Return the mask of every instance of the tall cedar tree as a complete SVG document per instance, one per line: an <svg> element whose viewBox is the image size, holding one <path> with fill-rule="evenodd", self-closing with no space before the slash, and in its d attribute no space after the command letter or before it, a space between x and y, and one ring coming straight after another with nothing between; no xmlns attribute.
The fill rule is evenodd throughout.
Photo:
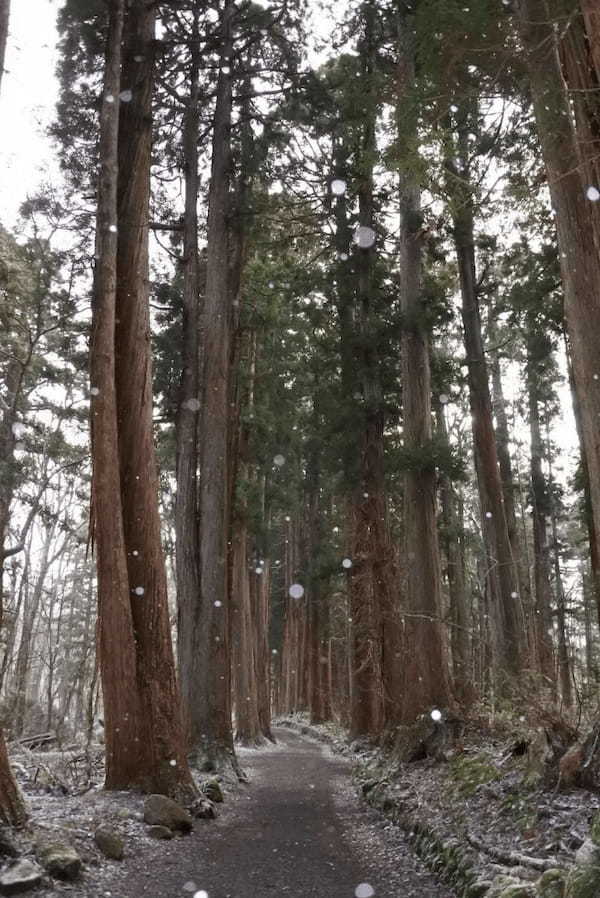
<svg viewBox="0 0 600 898"><path fill-rule="evenodd" d="M236 9L232 0L227 0L221 21L222 35L221 63L217 82L213 132L211 174L208 201L207 256L206 285L202 318L202 405L200 413L200 606L201 628L192 670L181 669L182 679L191 678L195 695L190 711L192 751L200 750L209 764L234 758L231 713L230 628L229 624L228 549L230 514L229 452L231 427L231 399L230 361L232 349L233 293L230 280L229 229L231 166L231 155L233 20Z"/></svg>
<svg viewBox="0 0 600 898"><path fill-rule="evenodd" d="M543 0L519 0L519 20L536 121L557 228L564 293L564 306L571 351L572 365L590 493L596 558L600 555L600 433L598 426L600 411L600 383L598 369L598 348L600 341L600 212L587 195L590 183L586 183L588 170L584 160L579 167L580 155L576 122L572 117L572 105L561 70L560 53L572 52L570 45L562 42L566 29L556 29L549 13L549 4ZM576 12L577 4L569 3L570 12ZM573 68L566 62L566 75Z"/></svg>
<svg viewBox="0 0 600 898"><path fill-rule="evenodd" d="M181 359L182 368L176 426L176 468L177 488L175 512L177 600L178 606L178 658L186 737L190 740L190 716L198 684L191 675L197 656L197 641L200 630L199 574L198 469L198 413L200 406L199 356L200 294L198 238L198 203L199 181L198 150L200 123L199 44L198 11L195 7L191 33L189 89L184 115L183 132L183 152L185 191L183 246L183 303Z"/></svg>
<svg viewBox="0 0 600 898"><path fill-rule="evenodd" d="M480 315L475 245L475 189L468 145L468 133L476 118L476 112L470 102L462 102L457 112L455 145L446 159L449 195L451 199L454 245L458 264L462 304L461 308L468 374L475 461L487 561L486 588L489 605L490 638L497 689L502 690L515 683L526 661L525 629L518 587L518 580L508 532L492 411L492 404Z"/></svg>
<svg viewBox="0 0 600 898"><path fill-rule="evenodd" d="M402 722L409 722L433 707L449 707L451 700L445 641L442 626L442 599L441 566L436 518L437 476L433 463L423 465L421 458L431 454L432 434L430 340L422 297L423 221L419 183L415 174L421 167L404 160L400 176L400 240L402 339L401 347L403 426L405 448L413 460L404 477L404 556L406 560L404 607L408 613L404 629L403 668L403 685L400 700ZM398 48L398 140L406 146L416 144L417 126L414 90L415 67L414 54L414 26L412 17L406 16L399 21Z"/></svg>
<svg viewBox="0 0 600 898"><path fill-rule="evenodd" d="M100 618L100 660L105 703L108 788L134 788L176 795L193 789L185 753L169 626L165 569L162 555L152 423L152 388L148 291L148 206L149 202L154 21L154 10L141 1L129 5L124 20L121 2L112 6L111 12L102 117L98 219L98 262L91 361L92 383L98 392L93 401L94 524L98 547L97 559ZM122 103L117 120L115 111L122 89L131 92L131 101Z"/></svg>

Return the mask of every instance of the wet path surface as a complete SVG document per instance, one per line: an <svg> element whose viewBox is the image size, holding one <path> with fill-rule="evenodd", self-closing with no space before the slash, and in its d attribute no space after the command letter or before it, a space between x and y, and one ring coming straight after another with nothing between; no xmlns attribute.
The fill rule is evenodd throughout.
<svg viewBox="0 0 600 898"><path fill-rule="evenodd" d="M156 847L111 868L111 874L102 876L102 884L84 891L86 895L119 898L184 898L199 893L195 898L311 898L363 898L450 898L451 893L424 869L403 840L401 833L359 802L350 783L350 765L322 746L282 729L277 731L278 746L261 751L241 752L240 760L251 781L236 796L228 797L218 821L197 821L193 835L166 843L157 841Z"/></svg>

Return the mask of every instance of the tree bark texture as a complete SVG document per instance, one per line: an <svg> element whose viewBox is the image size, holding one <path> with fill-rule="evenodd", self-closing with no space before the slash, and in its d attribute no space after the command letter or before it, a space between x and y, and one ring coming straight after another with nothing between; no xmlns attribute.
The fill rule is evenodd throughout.
<svg viewBox="0 0 600 898"><path fill-rule="evenodd" d="M9 27L10 7L10 0L0 0L0 88L4 71L4 67L6 47Z"/></svg>
<svg viewBox="0 0 600 898"><path fill-rule="evenodd" d="M422 224L420 186L406 166L401 173L400 194L400 240L402 339L401 343L403 427L404 445L413 460L404 477L403 522L405 570L403 604L406 614L403 632L403 686L400 698L400 721L411 724L420 715L435 707L447 708L451 702L446 647L442 624L441 567L436 513L437 475L433 462L422 464L423 456L431 455L432 429L430 353L429 338L422 299ZM398 112L398 128L403 140L416 134L416 111L413 107L414 53L411 40L407 34L408 21L399 41L401 90Z"/></svg>
<svg viewBox="0 0 600 898"><path fill-rule="evenodd" d="M470 196L464 195L454 199L453 217L455 246L459 269L462 300L462 319L468 370L470 403L472 416L475 460L487 557L487 581L492 613L492 635L497 687L501 690L507 686L507 681L518 676L524 664L525 623L518 591L518 582L507 529L492 413L492 408L477 292L473 210ZM463 167L461 174L463 180L468 178L468 170Z"/></svg>
<svg viewBox="0 0 600 898"><path fill-rule="evenodd" d="M195 668L193 672L195 696L190 712L192 749L202 753L210 764L234 758L231 719L230 622L228 575L228 541L230 529L230 499L229 456L231 416L230 407L231 392L230 367L232 344L232 294L229 275L229 232L231 157L232 82L229 68L232 45L231 29L234 4L228 0L222 17L223 47L216 93L208 216L206 289L202 319L203 349L200 466L200 615L202 621Z"/></svg>
<svg viewBox="0 0 600 898"><path fill-rule="evenodd" d="M533 98L534 112L548 180L552 204L555 209L564 293L565 315L570 343L575 387L581 415L583 446L589 476L591 504L594 526L596 556L600 557L600 432L598 425L600 413L600 383L598 367L598 347L600 343L600 230L597 217L600 212L587 196L586 172L580 169L576 133L560 65L556 36L546 0L520 0L520 30Z"/></svg>
<svg viewBox="0 0 600 898"><path fill-rule="evenodd" d="M178 608L178 657L184 726L188 744L190 740L190 712L196 699L194 670L197 660L200 626L200 544L198 498L198 424L200 404L199 356L200 288L198 244L198 217L197 208L199 187L198 150L200 119L199 46L195 42L191 48L190 88L184 118L183 146L185 187L183 254L182 372L176 426L176 441L177 489L175 511L177 598ZM197 38L198 24L196 12L192 36Z"/></svg>

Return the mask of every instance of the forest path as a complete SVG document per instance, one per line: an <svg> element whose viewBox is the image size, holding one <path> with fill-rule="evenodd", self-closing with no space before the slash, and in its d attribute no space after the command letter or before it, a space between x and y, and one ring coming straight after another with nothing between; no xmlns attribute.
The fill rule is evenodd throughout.
<svg viewBox="0 0 600 898"><path fill-rule="evenodd" d="M277 745L260 751L240 751L240 760L251 781L236 795L228 795L219 819L209 822L198 821L193 835L168 843L158 843L151 859L147 855L124 862L96 894L124 898L193 898L195 890L206 898L354 898L359 885L358 896L374 894L375 898L450 898L451 893L427 872L398 831L360 803L351 784L349 763L331 753L329 749L285 730L276 730Z"/></svg>

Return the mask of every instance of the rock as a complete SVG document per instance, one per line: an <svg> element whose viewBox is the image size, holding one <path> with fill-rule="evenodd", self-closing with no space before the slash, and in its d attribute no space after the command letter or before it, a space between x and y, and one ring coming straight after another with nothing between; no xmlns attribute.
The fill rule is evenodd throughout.
<svg viewBox="0 0 600 898"><path fill-rule="evenodd" d="M464 894L464 898L483 898L488 895L489 890L493 883L489 880L480 880L468 885Z"/></svg>
<svg viewBox="0 0 600 898"><path fill-rule="evenodd" d="M581 846L575 853L575 860L578 865L587 866L593 865L600 866L600 847L596 845L592 840L586 839Z"/></svg>
<svg viewBox="0 0 600 898"><path fill-rule="evenodd" d="M144 821L148 824L165 826L172 830L178 830L184 832L192 831L193 823L191 815L182 807L171 799L163 795L150 795L146 800L144 804Z"/></svg>
<svg viewBox="0 0 600 898"><path fill-rule="evenodd" d="M72 880L76 879L80 872L82 865L81 857L72 846L59 842L41 842L36 848L37 859L49 874L59 879Z"/></svg>
<svg viewBox="0 0 600 898"><path fill-rule="evenodd" d="M160 840L167 840L173 838L173 834L172 830L165 826L159 825L153 825L148 828L147 832L150 837Z"/></svg>
<svg viewBox="0 0 600 898"><path fill-rule="evenodd" d="M22 859L15 862L7 869L0 874L0 893L4 895L12 895L27 891L36 887L42 882L43 872L41 868L36 864L26 859Z"/></svg>
<svg viewBox="0 0 600 898"><path fill-rule="evenodd" d="M203 784L202 790L209 800L215 803L220 803L224 801L223 793L220 784L216 778L212 778Z"/></svg>
<svg viewBox="0 0 600 898"><path fill-rule="evenodd" d="M560 783L563 788L570 788L576 785L585 757L583 747L578 743L574 743L564 754L560 759L559 766Z"/></svg>
<svg viewBox="0 0 600 898"><path fill-rule="evenodd" d="M0 826L0 856L17 858L19 853L9 829L5 827Z"/></svg>
<svg viewBox="0 0 600 898"><path fill-rule="evenodd" d="M217 811L213 801L207 798L198 798L191 807L190 811L193 816L200 819L213 819L217 817Z"/></svg>
<svg viewBox="0 0 600 898"><path fill-rule="evenodd" d="M124 842L122 838L116 831L105 825L99 825L95 831L94 838L96 844L105 857L116 860L122 860L124 855Z"/></svg>
<svg viewBox="0 0 600 898"><path fill-rule="evenodd" d="M558 869L552 869L544 871L537 883L539 898L564 898L566 882L564 872Z"/></svg>
<svg viewBox="0 0 600 898"><path fill-rule="evenodd" d="M529 743L528 747L526 768L524 778L524 783L532 787L549 783L554 775L554 763L555 759L547 732L541 729Z"/></svg>

